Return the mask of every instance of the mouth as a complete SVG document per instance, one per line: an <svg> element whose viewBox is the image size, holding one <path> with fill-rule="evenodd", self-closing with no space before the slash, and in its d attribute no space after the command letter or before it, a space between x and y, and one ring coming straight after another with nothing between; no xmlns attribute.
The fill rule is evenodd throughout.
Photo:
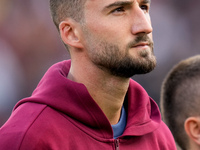
<svg viewBox="0 0 200 150"><path fill-rule="evenodd" d="M132 48L145 47L150 47L150 43L148 42L142 42L138 43L132 46Z"/></svg>

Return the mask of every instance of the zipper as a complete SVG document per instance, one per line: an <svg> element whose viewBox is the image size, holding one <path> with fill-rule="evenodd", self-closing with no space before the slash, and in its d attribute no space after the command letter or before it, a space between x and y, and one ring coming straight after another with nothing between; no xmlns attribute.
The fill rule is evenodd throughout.
<svg viewBox="0 0 200 150"><path fill-rule="evenodd" d="M114 144L115 142L115 150L119 150L119 139L115 139Z"/></svg>

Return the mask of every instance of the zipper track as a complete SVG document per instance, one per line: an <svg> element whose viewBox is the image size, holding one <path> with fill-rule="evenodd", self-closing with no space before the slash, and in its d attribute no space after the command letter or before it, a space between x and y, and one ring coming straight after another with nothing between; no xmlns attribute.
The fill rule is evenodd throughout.
<svg viewBox="0 0 200 150"><path fill-rule="evenodd" d="M115 150L119 150L119 139L115 139L114 144L115 142Z"/></svg>

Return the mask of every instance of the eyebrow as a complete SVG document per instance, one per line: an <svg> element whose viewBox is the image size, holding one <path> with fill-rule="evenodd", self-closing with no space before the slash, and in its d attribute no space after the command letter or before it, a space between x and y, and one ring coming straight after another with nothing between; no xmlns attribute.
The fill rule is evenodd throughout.
<svg viewBox="0 0 200 150"><path fill-rule="evenodd" d="M112 3L108 5L104 8L104 10L107 9L109 9L113 7L121 6L132 5L134 1L118 1L113 3ZM150 1L148 0L143 0L146 1Z"/></svg>
<svg viewBox="0 0 200 150"><path fill-rule="evenodd" d="M146 3L151 3L151 0L141 0L141 3L148 4Z"/></svg>
<svg viewBox="0 0 200 150"><path fill-rule="evenodd" d="M131 0L133 1L118 1L110 4L104 7L106 8L102 9L105 10L109 9L113 7L124 6L132 5L133 4L135 0ZM146 4L151 3L151 0L141 0L140 3Z"/></svg>

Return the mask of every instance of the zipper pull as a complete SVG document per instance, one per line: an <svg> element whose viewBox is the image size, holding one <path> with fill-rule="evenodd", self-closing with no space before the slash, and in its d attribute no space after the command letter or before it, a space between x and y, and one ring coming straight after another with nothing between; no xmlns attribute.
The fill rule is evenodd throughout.
<svg viewBox="0 0 200 150"><path fill-rule="evenodd" d="M119 150L119 139L115 139L115 150Z"/></svg>

